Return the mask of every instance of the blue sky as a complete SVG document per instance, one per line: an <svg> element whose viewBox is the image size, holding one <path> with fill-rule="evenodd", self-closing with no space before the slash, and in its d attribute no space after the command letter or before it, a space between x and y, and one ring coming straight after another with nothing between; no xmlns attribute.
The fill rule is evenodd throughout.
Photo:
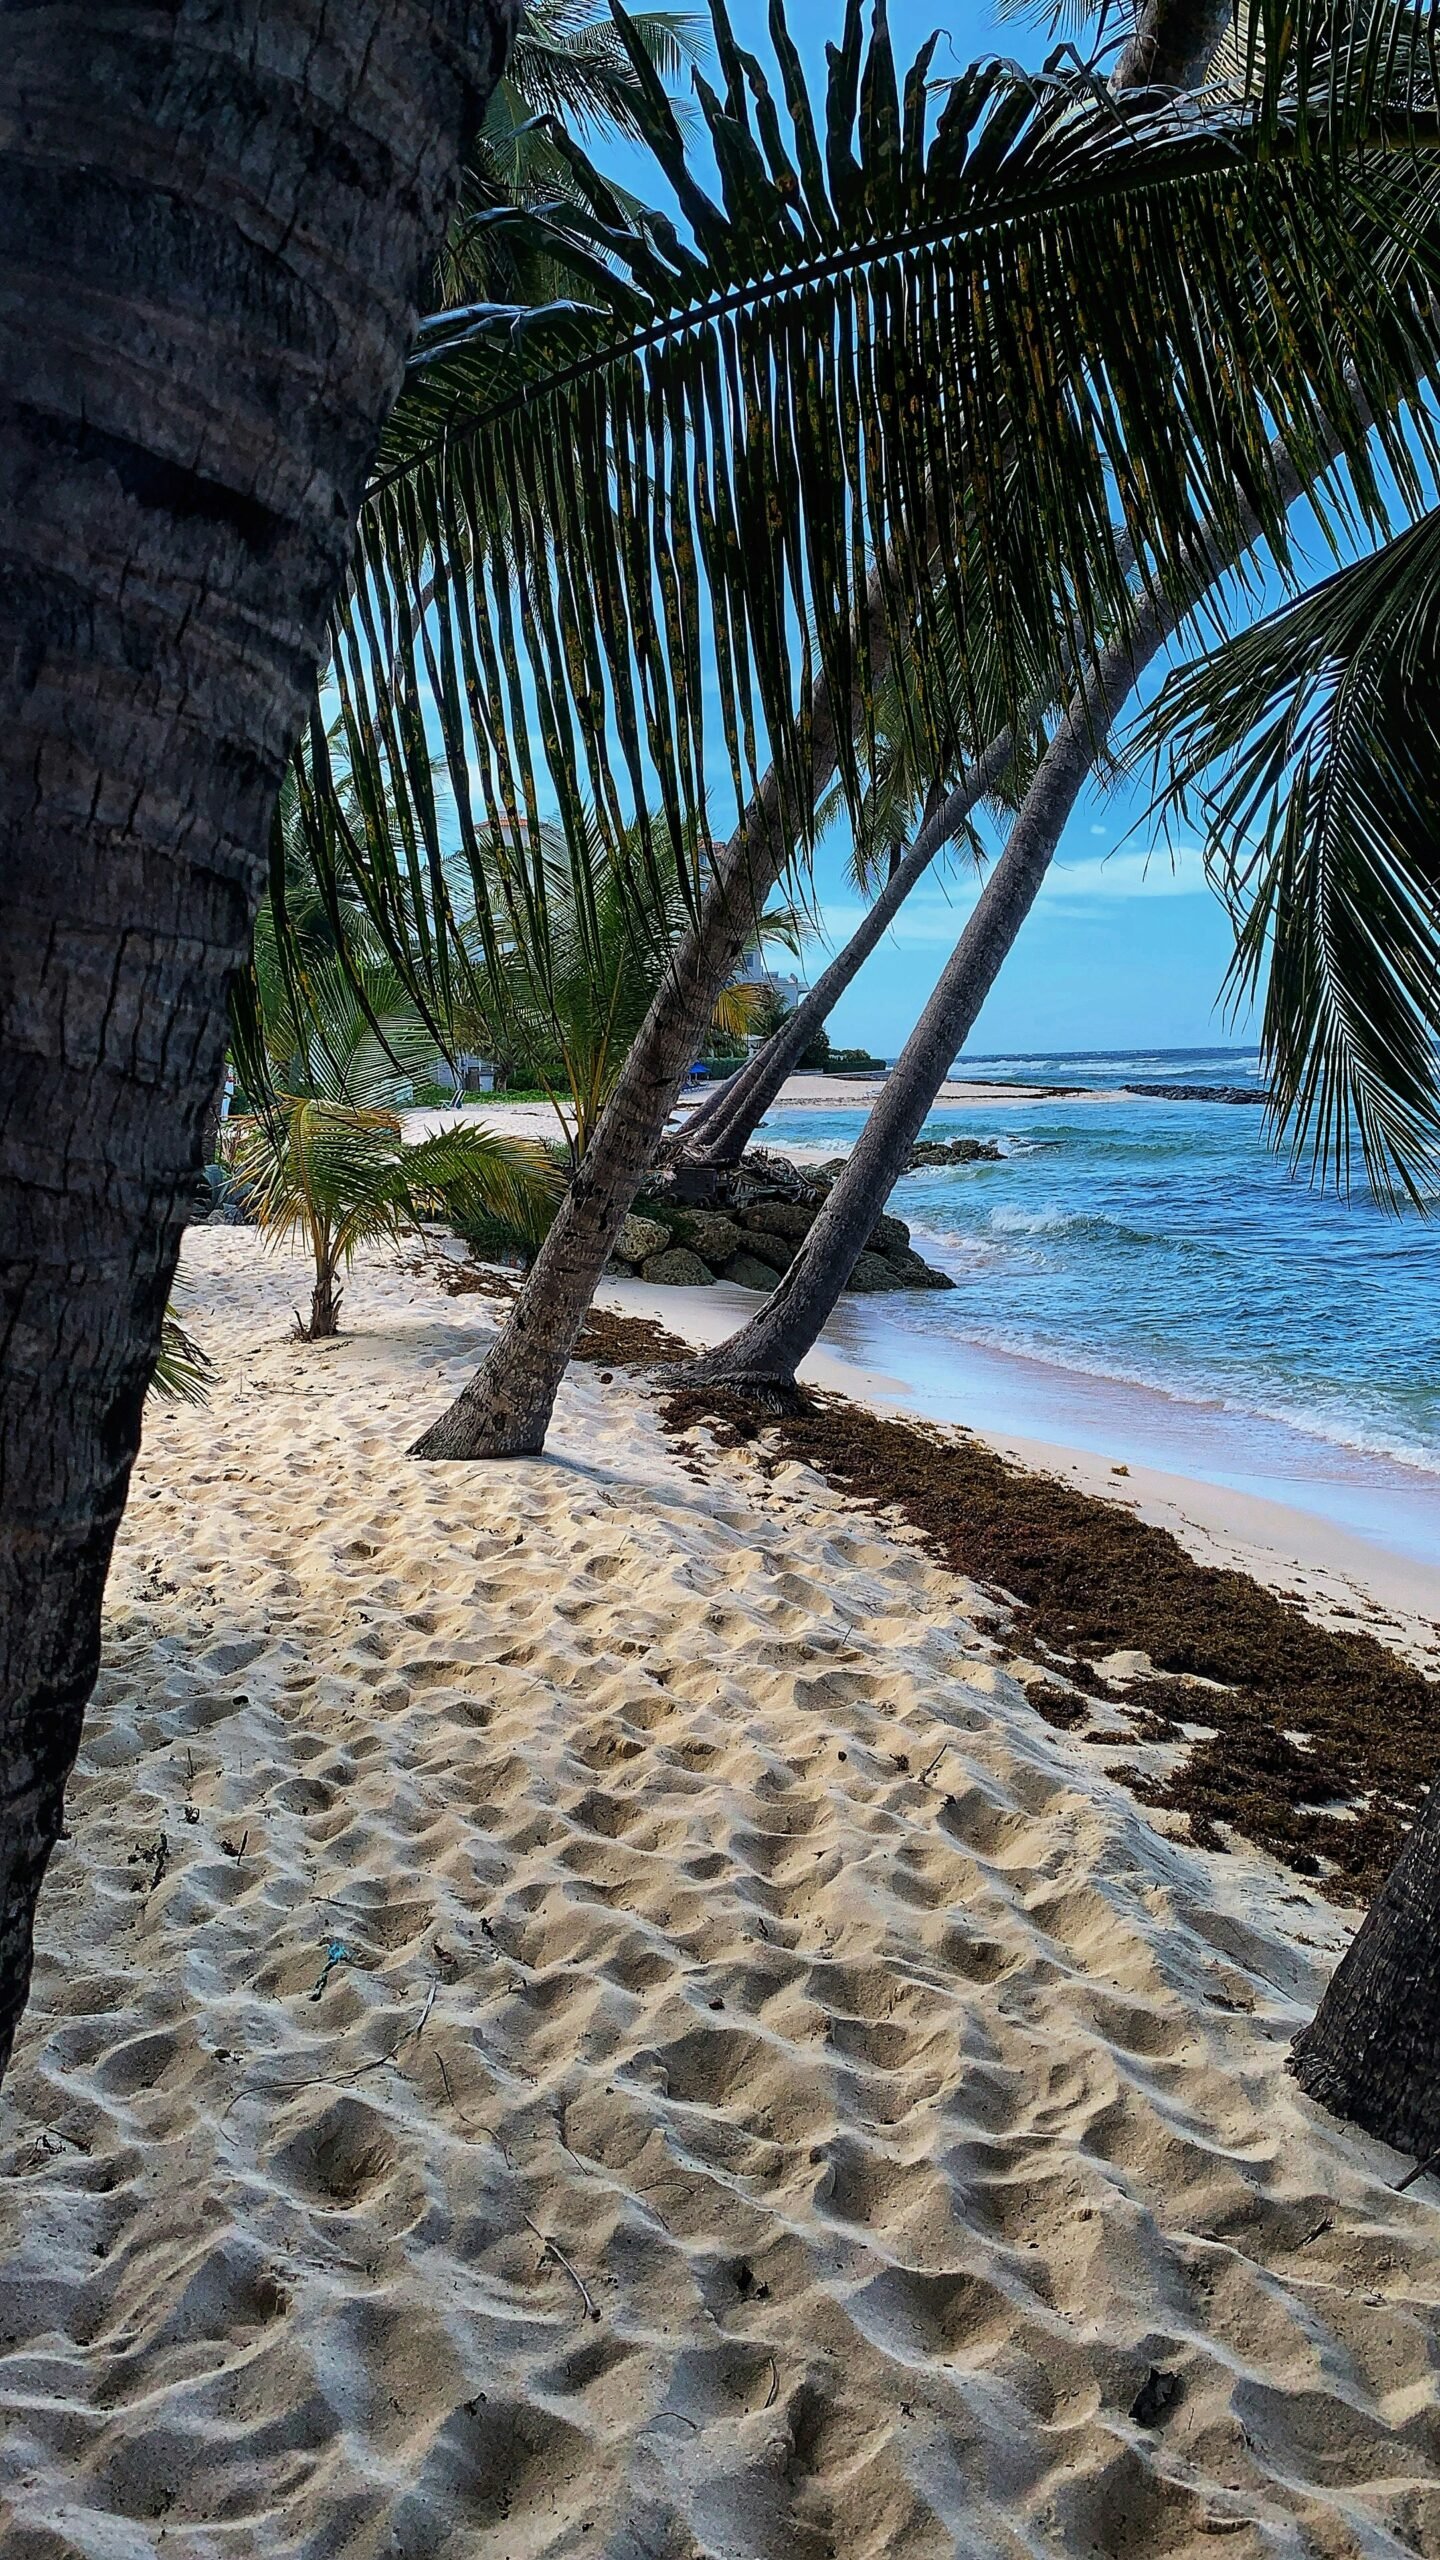
<svg viewBox="0 0 1440 2560"><path fill-rule="evenodd" d="M1248 1040L1250 1021L1229 1019L1219 1003L1232 947L1226 915L1206 885L1194 844L1157 845L1142 789L1096 790L1081 798L1032 915L971 1036L970 1049L981 1054L1063 1049L1182 1048ZM906 1038L977 893L974 866L958 865L919 888L834 1015L831 1036L893 1056ZM996 51L1038 62L1049 40L1021 17L1003 21L991 8L946 6L946 0L891 0L888 17L902 65L936 27L943 32L932 70L937 75ZM817 901L829 948L838 947L858 918L857 898L844 879L845 844L836 835L820 849L816 870ZM790 0L788 19L803 56L822 78L825 43L841 30L844 0ZM738 39L768 61L767 0L729 0ZM654 165L635 152L604 155L638 194L655 194ZM806 954L809 974L817 974L827 952L819 945ZM1277 601L1280 585L1271 577L1264 592Z"/></svg>

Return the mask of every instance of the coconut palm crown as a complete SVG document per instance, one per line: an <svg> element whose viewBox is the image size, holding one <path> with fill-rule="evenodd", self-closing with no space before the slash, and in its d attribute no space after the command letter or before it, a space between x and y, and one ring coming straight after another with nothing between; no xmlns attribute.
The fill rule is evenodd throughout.
<svg viewBox="0 0 1440 2560"><path fill-rule="evenodd" d="M333 635L332 680L367 833L400 813L394 871L375 894L391 954L437 1017L454 997L445 865L459 847L482 949L500 967L516 909L543 935L550 826L573 848L579 926L596 933L579 849L592 822L616 845L633 828L657 873L766 785L787 842L804 850L832 771L859 819L889 670L900 661L918 765L943 773L1001 711L1028 729L1038 681L1068 697L1078 671L1156 585L1185 584L1208 547L1233 550L1251 509L1275 559L1289 557L1268 458L1277 430L1326 523L1384 526L1418 495L1431 427L1414 393L1435 367L1437 250L1418 206L1438 134L1420 13L1390 9L1328 51L1335 16L1266 8L1248 94L1115 98L1097 72L1058 57L1039 75L994 61L936 83L928 45L902 76L879 9L867 43L852 0L817 116L778 0L770 18L775 78L737 44L715 0L720 89L694 81L716 177L707 186L644 47L616 7L645 135L684 223L623 203L571 136L552 128L572 201L495 214L496 229L545 249L571 280L569 297L538 311L469 303L426 322L365 503L352 583ZM318 817L317 869L335 880L351 858L346 828ZM816 703L838 705L832 763L816 774ZM515 874L503 898L481 842L500 834ZM965 668L984 662L984 705L966 701ZM684 861L675 876L692 904L703 884Z"/></svg>

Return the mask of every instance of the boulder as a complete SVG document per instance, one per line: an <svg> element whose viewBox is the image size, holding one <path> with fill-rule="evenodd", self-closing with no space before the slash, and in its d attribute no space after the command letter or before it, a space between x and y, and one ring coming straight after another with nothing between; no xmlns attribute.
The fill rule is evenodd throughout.
<svg viewBox="0 0 1440 2560"><path fill-rule="evenodd" d="M670 1230L657 1220L632 1213L623 1221L613 1249L615 1259L621 1263L635 1265L664 1253L670 1243Z"/></svg>
<svg viewBox="0 0 1440 2560"><path fill-rule="evenodd" d="M641 1276L649 1283L665 1286L686 1286L713 1285L714 1275L694 1252L676 1247L649 1257L641 1267Z"/></svg>
<svg viewBox="0 0 1440 2560"><path fill-rule="evenodd" d="M997 1162L1002 1160L998 1144L992 1140L980 1140L968 1137L958 1137L948 1141L919 1139L910 1150L906 1170L911 1171L928 1167L977 1162Z"/></svg>
<svg viewBox="0 0 1440 2560"><path fill-rule="evenodd" d="M776 1287L779 1274L749 1251L741 1251L733 1256L725 1265L720 1276L748 1289L768 1292Z"/></svg>
<svg viewBox="0 0 1440 2560"><path fill-rule="evenodd" d="M798 1243L807 1235L818 1214L818 1207L777 1201L759 1204L740 1211L740 1223L746 1230L772 1234Z"/></svg>
<svg viewBox="0 0 1440 2560"><path fill-rule="evenodd" d="M783 1235L759 1228L747 1229L741 1241L742 1252L770 1265L777 1273L788 1268L799 1249L799 1245Z"/></svg>
<svg viewBox="0 0 1440 2560"><path fill-rule="evenodd" d="M899 1289L907 1285L887 1260L875 1253L864 1251L858 1257L847 1287L849 1291L865 1293Z"/></svg>
<svg viewBox="0 0 1440 2560"><path fill-rule="evenodd" d="M719 1212L696 1209L684 1209L676 1212L673 1222L674 1240L715 1267L743 1249L745 1240L738 1225L730 1217Z"/></svg>
<svg viewBox="0 0 1440 2560"><path fill-rule="evenodd" d="M957 1285L950 1275L925 1262L921 1256L909 1248L887 1256L889 1266L898 1276L898 1285L908 1288L931 1289L951 1289Z"/></svg>
<svg viewBox="0 0 1440 2560"><path fill-rule="evenodd" d="M887 1258L903 1254L910 1246L910 1230L904 1220L886 1213L876 1223L867 1240L867 1251Z"/></svg>

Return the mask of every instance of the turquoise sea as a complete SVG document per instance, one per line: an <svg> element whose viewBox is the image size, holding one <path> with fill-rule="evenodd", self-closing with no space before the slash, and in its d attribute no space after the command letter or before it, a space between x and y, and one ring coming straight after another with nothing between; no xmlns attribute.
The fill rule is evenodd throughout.
<svg viewBox="0 0 1440 2560"><path fill-rule="evenodd" d="M1254 1050L964 1057L954 1074L974 1082L1070 1085L1082 1092L938 1109L925 1134L995 1137L1004 1161L919 1174L899 1184L891 1205L912 1223L918 1245L957 1280L953 1293L844 1302L832 1334L838 1346L897 1375L928 1410L998 1431L1021 1432L1259 1491L1329 1516L1411 1554L1440 1560L1440 1222L1389 1216L1359 1187L1345 1200L1296 1178L1266 1140L1264 1111L1231 1103L1126 1097L1132 1081L1256 1087ZM860 1113L806 1108L771 1113L761 1143L846 1148L862 1125Z"/></svg>

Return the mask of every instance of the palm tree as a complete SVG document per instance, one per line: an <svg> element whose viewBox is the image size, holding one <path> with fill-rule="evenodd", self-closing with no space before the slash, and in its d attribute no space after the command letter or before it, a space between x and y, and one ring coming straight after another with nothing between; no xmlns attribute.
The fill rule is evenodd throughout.
<svg viewBox="0 0 1440 2560"><path fill-rule="evenodd" d="M396 394L421 284L443 241L473 120L482 112L518 14L517 0L357 0L324 18L295 0L120 15L102 0L76 0L59 43L52 12L9 9L0 54L0 183L5 199L0 462L0 871L6 902L0 946L0 1482L0 2062L7 2052L29 1979L32 1916L98 1659L102 1591L226 1040L226 986L247 952L278 781L301 722L382 418Z"/></svg>
<svg viewBox="0 0 1440 2560"><path fill-rule="evenodd" d="M962 830L976 806L1000 788L1014 759L1014 733L1006 726L968 768L950 792L933 787L920 825L908 849L897 841L888 868L855 932L795 1007L778 1023L759 1051L690 1115L670 1154L671 1162L718 1172L737 1165L760 1122L897 915L914 887Z"/></svg>
<svg viewBox="0 0 1440 2560"><path fill-rule="evenodd" d="M643 95L628 51L608 7L595 0L524 0L503 77L495 85L467 159L461 193L432 283L431 306L442 311L483 299L510 305L548 302L568 291L568 277L545 255L544 243L507 218L516 210L535 212L577 195L566 138L608 135L643 140ZM630 13L631 38L660 77L671 83L702 53L707 21L684 10L651 10Z"/></svg>
<svg viewBox="0 0 1440 2560"><path fill-rule="evenodd" d="M1391 1205L1432 1206L1440 1176L1440 751L1432 708L1440 675L1440 512L1432 511L1399 536L1196 662L1172 681L1150 734L1169 757L1168 793L1204 819L1209 864L1237 923L1234 989L1248 995L1266 972L1262 1038L1274 1113L1314 1172L1345 1181L1354 1138L1374 1188ZM1431 1789L1394 1868L1338 1967L1314 2020L1296 2037L1291 2068L1311 2096L1432 2166L1440 2149L1440 1790Z"/></svg>
<svg viewBox="0 0 1440 2560"><path fill-rule="evenodd" d="M735 1335L693 1364L689 1374L713 1384L743 1385L774 1397L792 1393L799 1364L816 1344L907 1161L912 1146L1030 911L1077 799L1137 681L1187 612L1204 602L1223 573L1237 565L1206 544L1175 593L1152 592L1125 638L1103 654L1061 720L1033 776L1005 846L909 1039L805 1244L762 1309ZM1289 505L1300 495L1303 483L1278 445L1271 463L1275 495ZM1276 767L1261 745L1256 766L1272 776ZM1252 548L1260 529L1254 520L1242 549ZM1283 1013L1288 1000L1278 981L1273 989ZM1432 966L1440 938L1431 917Z"/></svg>
<svg viewBox="0 0 1440 2560"><path fill-rule="evenodd" d="M592 306L502 337L489 320L434 328L365 514L359 580L367 632L402 632L422 581L434 598L396 658L340 630L336 673L355 759L402 788L410 741L425 743L424 690L440 705L461 840L473 874L480 822L537 833L540 776L572 841L589 805L622 824L620 781L658 775L672 845L707 798L702 665L711 651L740 821L708 884L685 881L694 916L503 1343L421 1454L470 1455L538 1448L575 1329L717 991L833 776L858 796L883 669L909 650L936 771L956 749L947 705L928 677L939 589L963 633L989 618L1008 709L1019 716L1037 665L1057 689L1211 538L1233 549L1255 511L1275 541L1284 519L1267 461L1273 427L1308 485L1340 443L1362 507L1380 513L1370 431L1403 475L1410 463L1393 411L1431 327L1421 246L1395 229L1412 181L1402 155L1363 147L1386 126L1378 36L1348 88L1304 46L1268 64L1261 96L1175 116L1151 101L1126 109L1063 71L1033 89L993 65L959 82L932 134L922 61L901 96L882 28L863 63L857 9L832 67L823 158L782 20L776 29L792 129L790 151L757 67L718 34L725 97L706 101L725 202L702 194L662 97L651 98L651 138L691 223L693 248L652 218L629 226L598 179L576 264ZM1396 292L1378 305L1365 278L1388 222ZM445 857L422 786L412 797L416 845L433 866ZM871 396L877 344L895 397Z"/></svg>
<svg viewBox="0 0 1440 2560"><path fill-rule="evenodd" d="M548 889L542 918L519 915L493 966L487 967L473 924L466 938L477 959L454 1019L458 1045L513 1058L550 1095L574 1162L582 1160L685 927L684 903L677 872L647 864L635 830L610 849L592 824L576 852L555 828L544 830ZM719 990L707 1029L712 1034L741 1039L753 1026L754 991L735 984ZM795 906L771 906L761 920L762 937L797 949L806 920ZM492 831L481 848L488 867L500 875L510 860L509 840Z"/></svg>
<svg viewBox="0 0 1440 2560"><path fill-rule="evenodd" d="M432 1073L439 1057L433 1040L389 964L357 960L352 951L348 965L325 959L306 974L303 1018L284 991L270 1019L270 1078L263 1093L251 1096L255 1115L234 1130L235 1180L267 1237L303 1236L315 1271L308 1321L295 1318L301 1340L332 1338L339 1330L340 1279L359 1245L411 1234L427 1215L443 1214L501 1229L523 1246L537 1243L552 1214L560 1180L540 1147L465 1124L407 1144L398 1112L419 1077Z"/></svg>
<svg viewBox="0 0 1440 2560"><path fill-rule="evenodd" d="M757 1389L772 1398L793 1392L796 1368L815 1343L850 1278L947 1074L1030 910L1072 809L1117 712L1174 624L1175 610L1157 598L1140 618L1133 634L1102 657L1056 730L1010 834L935 989L869 1115L860 1137L796 1258L754 1319L686 1372L691 1378Z"/></svg>

